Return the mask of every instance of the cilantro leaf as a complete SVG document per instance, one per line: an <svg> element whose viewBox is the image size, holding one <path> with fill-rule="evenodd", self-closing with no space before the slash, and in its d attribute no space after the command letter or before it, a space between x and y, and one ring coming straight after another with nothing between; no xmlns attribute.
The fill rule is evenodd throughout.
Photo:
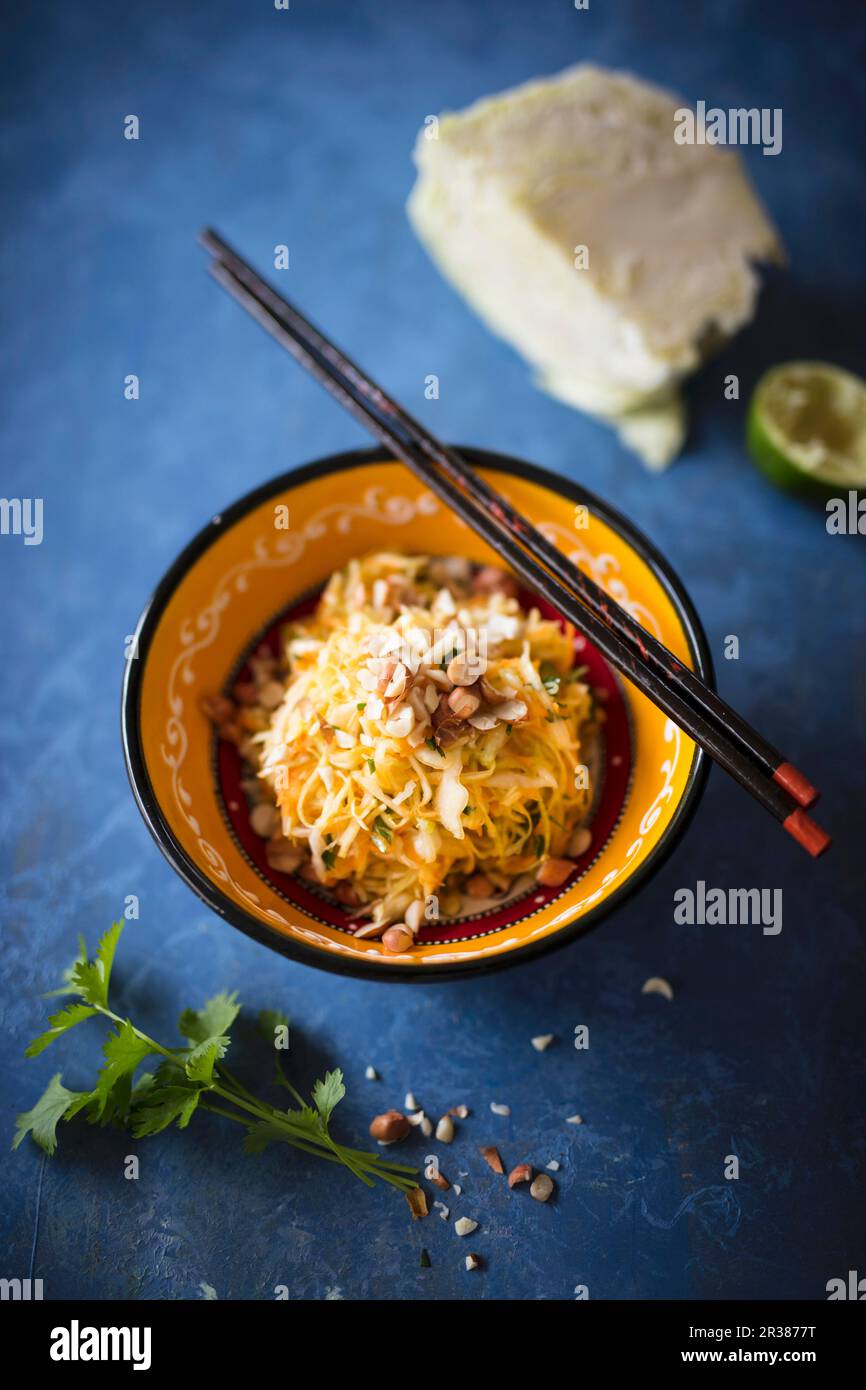
<svg viewBox="0 0 866 1390"><path fill-rule="evenodd" d="M77 1101L85 1103L89 1100L89 1093L71 1092L61 1084L61 1073L57 1072L51 1079L45 1091L30 1111L19 1114L16 1118L16 1130L12 1145L15 1150L27 1135L31 1134L36 1143L50 1156L55 1152L57 1144L56 1125L70 1111L70 1107Z"/></svg>
<svg viewBox="0 0 866 1390"><path fill-rule="evenodd" d="M290 1109L285 1112L293 1121L306 1127L315 1135L320 1135L322 1131L322 1124L321 1117L315 1108L303 1102L297 1109Z"/></svg>
<svg viewBox="0 0 866 1390"><path fill-rule="evenodd" d="M215 1063L225 1055L231 1040L226 1030L233 1024L240 1009L236 993L229 994L221 993L208 1000L201 1011L185 1010L178 1023L180 1033L194 1044L185 1060L184 1071L187 1078L209 1086L213 1084Z"/></svg>
<svg viewBox="0 0 866 1390"><path fill-rule="evenodd" d="M45 993L42 997L51 998L77 992L73 982L73 974L78 963L87 963L87 947L83 935L79 934L78 939L78 954L68 967L64 970L62 975L63 983L60 987Z"/></svg>
<svg viewBox="0 0 866 1390"><path fill-rule="evenodd" d="M324 1080L318 1080L315 1084L312 1091L312 1097L317 1110L323 1121L327 1124L336 1105L345 1097L346 1091L342 1071L337 1069L327 1073Z"/></svg>
<svg viewBox="0 0 866 1390"><path fill-rule="evenodd" d="M153 1055L154 1049L150 1041L141 1037L128 1020L118 1025L116 1031L110 1034L104 1045L103 1051L106 1061L99 1073L93 1094L95 1117L102 1117L116 1088L121 1083L126 1083L114 1098L112 1113L124 1113L130 1099L132 1075L146 1056Z"/></svg>
<svg viewBox="0 0 866 1390"><path fill-rule="evenodd" d="M93 1092L81 1092L75 1094L64 1117L65 1121L69 1121L82 1110L86 1110L92 1106L93 1098Z"/></svg>
<svg viewBox="0 0 866 1390"><path fill-rule="evenodd" d="M88 1123L105 1127L114 1123L124 1125L128 1116L132 1093L132 1084L131 1075L125 1074L118 1078L106 1095L97 1100L95 1091L86 1103L85 1108ZM66 1118L70 1119L76 1111L71 1108Z"/></svg>
<svg viewBox="0 0 866 1390"><path fill-rule="evenodd" d="M186 1076L192 1080L209 1084L213 1083L215 1063L224 1056L231 1039L226 1035L218 1035L209 1038L196 1046L190 1053L186 1060L185 1067Z"/></svg>
<svg viewBox="0 0 866 1390"><path fill-rule="evenodd" d="M154 1085L147 1090L139 1103L134 1106L132 1114L132 1133L136 1139L161 1132L176 1121L180 1129L187 1127L203 1093L195 1084L160 1084L156 1080Z"/></svg>
<svg viewBox="0 0 866 1390"><path fill-rule="evenodd" d="M125 919L121 919L110 927L100 940L94 961L78 960L73 966L70 979L72 990L80 995L87 1003L97 1007L107 1008L110 979L117 943L125 924Z"/></svg>
<svg viewBox="0 0 866 1390"><path fill-rule="evenodd" d="M146 1072L141 1075L132 1089L131 1096L131 1100L133 1104L140 1103L152 1090L155 1084L155 1078L152 1073Z"/></svg>
<svg viewBox="0 0 866 1390"><path fill-rule="evenodd" d="M236 992L229 994L221 993L208 1000L201 1011L185 1010L178 1023L178 1028L181 1034L194 1044L199 1044L227 1032L234 1022L240 1010Z"/></svg>
<svg viewBox="0 0 866 1390"><path fill-rule="evenodd" d="M70 1005L50 1016L48 1020L50 1026L48 1030L32 1040L25 1050L25 1056L31 1058L39 1055L53 1042L70 1028L96 1014L96 1009L82 1002Z"/></svg>

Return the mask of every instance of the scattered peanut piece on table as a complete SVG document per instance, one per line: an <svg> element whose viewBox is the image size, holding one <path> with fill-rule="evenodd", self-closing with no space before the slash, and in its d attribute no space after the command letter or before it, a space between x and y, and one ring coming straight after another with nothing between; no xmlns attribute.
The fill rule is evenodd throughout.
<svg viewBox="0 0 866 1390"><path fill-rule="evenodd" d="M659 994L666 998L668 1001L672 1001L674 997L674 992L669 982L662 977L651 977L642 985L641 994Z"/></svg>
<svg viewBox="0 0 866 1390"><path fill-rule="evenodd" d="M493 1171L498 1174L504 1174L504 1169L501 1158L497 1149L493 1146L482 1146L479 1151L482 1156Z"/></svg>
<svg viewBox="0 0 866 1390"><path fill-rule="evenodd" d="M370 1135L380 1143L393 1143L405 1138L411 1126L405 1115L393 1109L375 1117L371 1123L369 1129Z"/></svg>
<svg viewBox="0 0 866 1390"><path fill-rule="evenodd" d="M438 1141L443 1143L450 1144L453 1140L455 1131L453 1122L449 1115L445 1115L440 1118L436 1127L435 1136Z"/></svg>
<svg viewBox="0 0 866 1390"><path fill-rule="evenodd" d="M531 1046L539 1053L544 1052L554 1040L554 1034L540 1035L531 1038Z"/></svg>
<svg viewBox="0 0 866 1390"><path fill-rule="evenodd" d="M465 1267L467 1271L473 1271L479 1268L481 1262L480 1258L477 1254L471 1253L465 1258Z"/></svg>
<svg viewBox="0 0 866 1390"><path fill-rule="evenodd" d="M421 1219L428 1215L427 1199L423 1189L417 1187L409 1190L406 1194L406 1198L412 1214L413 1220Z"/></svg>
<svg viewBox="0 0 866 1390"><path fill-rule="evenodd" d="M536 1200L542 1202L546 1202L554 1191L554 1182L546 1173L537 1175L531 1184L530 1189L531 1196Z"/></svg>
<svg viewBox="0 0 866 1390"><path fill-rule="evenodd" d="M520 1184L531 1180L533 1171L531 1165L525 1162L515 1166L508 1177L508 1185L510 1189Z"/></svg>
<svg viewBox="0 0 866 1390"><path fill-rule="evenodd" d="M465 1217L461 1217L454 1222L455 1230L458 1236L464 1237L469 1235L478 1229L478 1222Z"/></svg>
<svg viewBox="0 0 866 1390"><path fill-rule="evenodd" d="M511 1113L510 1107L508 1105L497 1103L491 1103L490 1108L491 1112L499 1116L509 1117Z"/></svg>

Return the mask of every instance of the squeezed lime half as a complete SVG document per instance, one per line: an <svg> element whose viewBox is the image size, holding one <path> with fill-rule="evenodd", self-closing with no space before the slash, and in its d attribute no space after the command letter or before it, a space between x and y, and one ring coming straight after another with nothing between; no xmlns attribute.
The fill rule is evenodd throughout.
<svg viewBox="0 0 866 1390"><path fill-rule="evenodd" d="M854 374L831 364L809 361L783 363L769 370L759 381L749 403L746 427L746 444L756 464L778 486L826 497L841 490L866 490L866 382Z"/></svg>

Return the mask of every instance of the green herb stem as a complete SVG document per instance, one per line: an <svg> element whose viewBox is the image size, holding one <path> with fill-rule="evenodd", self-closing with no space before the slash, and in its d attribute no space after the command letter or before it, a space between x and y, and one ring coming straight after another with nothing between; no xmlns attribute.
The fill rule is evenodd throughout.
<svg viewBox="0 0 866 1390"><path fill-rule="evenodd" d="M217 994L198 1011L185 1009L177 1026L187 1045L169 1049L111 1009L107 1000L115 950L125 923L121 919L101 938L94 961L88 960L83 942L78 957L65 975L66 987L54 992L79 998L50 1016L48 1029L31 1042L26 1055L37 1057L67 1031L99 1014L113 1025L103 1047L104 1061L91 1091L71 1092L62 1083L60 1073L55 1074L33 1109L19 1116L13 1148L29 1135L50 1155L57 1149L57 1123L85 1111L92 1123L126 1125L137 1138L159 1133L175 1122L183 1130L198 1107L245 1127L249 1152L258 1152L272 1141L282 1142L309 1155L342 1166L369 1187L377 1178L405 1193L416 1187L414 1167L380 1159L378 1155L342 1146L328 1131L332 1112L346 1094L342 1071L334 1070L315 1083L308 1103L289 1081L276 1057L276 1079L296 1101L297 1110L282 1110L258 1098L221 1061L231 1043L229 1032L241 1007L235 994ZM285 1016L265 1010L259 1017L259 1029L267 1038L275 1024L289 1026ZM138 1068L151 1056L163 1059L162 1064L133 1084ZM381 822L382 840L391 841L391 829Z"/></svg>

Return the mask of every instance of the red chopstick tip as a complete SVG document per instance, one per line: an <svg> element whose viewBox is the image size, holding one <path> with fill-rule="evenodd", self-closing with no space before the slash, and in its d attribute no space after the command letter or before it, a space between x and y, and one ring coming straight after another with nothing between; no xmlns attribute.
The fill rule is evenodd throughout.
<svg viewBox="0 0 866 1390"><path fill-rule="evenodd" d="M797 768L788 761L779 765L773 774L773 780L783 787L802 807L807 808L813 804L818 797L819 792Z"/></svg>
<svg viewBox="0 0 866 1390"><path fill-rule="evenodd" d="M784 828L812 857L817 858L828 848L831 842L831 837L808 815L803 810L798 808L789 815L782 823Z"/></svg>

